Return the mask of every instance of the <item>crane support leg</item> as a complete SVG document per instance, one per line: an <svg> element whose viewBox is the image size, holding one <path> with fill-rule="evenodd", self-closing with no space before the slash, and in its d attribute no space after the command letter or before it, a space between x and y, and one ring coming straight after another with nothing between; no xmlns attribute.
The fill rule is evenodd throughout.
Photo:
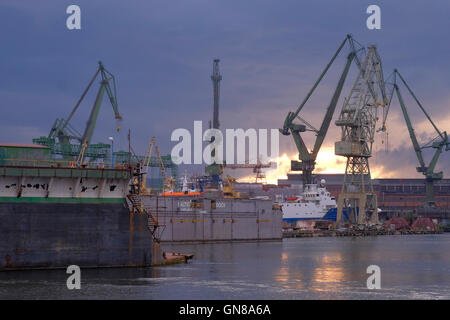
<svg viewBox="0 0 450 320"><path fill-rule="evenodd" d="M365 193L363 194L355 192L344 192L339 194L337 202L337 212L336 225L338 226L343 222L342 215L344 208L345 200L349 201L350 205L345 208L350 223L366 224L369 219L371 223L376 224L380 221L378 220L377 203L377 198L375 193ZM370 213L370 218L367 217L367 213Z"/></svg>
<svg viewBox="0 0 450 320"><path fill-rule="evenodd" d="M434 179L426 179L425 183L426 191L426 205L433 207L435 206L434 195Z"/></svg>

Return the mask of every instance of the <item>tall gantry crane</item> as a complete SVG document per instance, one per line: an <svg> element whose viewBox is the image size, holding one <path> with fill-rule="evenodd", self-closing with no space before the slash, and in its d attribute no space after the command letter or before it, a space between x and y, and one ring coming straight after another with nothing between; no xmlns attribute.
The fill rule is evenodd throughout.
<svg viewBox="0 0 450 320"><path fill-rule="evenodd" d="M450 150L450 143L446 131L440 131L437 127L416 96L397 69L395 69L393 75L393 91L395 90L405 121L419 164L416 170L425 176L426 198L425 205L431 207L435 207L434 192L434 182L443 179L443 172L436 172L434 171L440 155L444 150L446 151ZM437 136L427 143L421 146L419 144L403 98L397 83L397 75L408 91L436 132ZM422 151L427 148L432 148L436 150L428 166L425 163ZM386 117L382 120L386 122Z"/></svg>
<svg viewBox="0 0 450 320"><path fill-rule="evenodd" d="M366 224L369 216L372 223L378 223L377 199L371 182L369 160L372 154L372 145L374 141L375 128L377 119L377 111L380 106L384 107L388 104L381 60L376 47L372 45L368 49L348 98L345 99L339 118L334 123L341 128L341 139L335 143L335 154L347 157L343 186L338 198L337 219L336 223L340 225L344 206L346 207L349 218L359 224Z"/></svg>
<svg viewBox="0 0 450 320"><path fill-rule="evenodd" d="M324 140L334 113L335 109L341 93L352 62L355 60L359 68L361 64L359 60L358 53L363 49L357 48L357 44L351 35L347 35L313 86L295 112L289 112L284 122L283 127L280 131L283 135L288 135L292 134L295 143L299 153L299 161L291 161L291 171L302 171L303 185L314 183L313 182L312 172L314 171L316 158ZM319 84L343 48L346 42L350 47L350 52L347 56L347 60L333 95L327 109L319 131L298 115ZM311 131L316 134L316 138L313 149L309 151L301 135L304 131ZM294 119L298 119L301 123L295 123Z"/></svg>

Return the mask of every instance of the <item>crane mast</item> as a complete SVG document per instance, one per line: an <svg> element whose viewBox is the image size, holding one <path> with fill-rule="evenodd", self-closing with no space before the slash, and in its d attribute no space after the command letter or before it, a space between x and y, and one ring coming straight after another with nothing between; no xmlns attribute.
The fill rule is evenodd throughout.
<svg viewBox="0 0 450 320"><path fill-rule="evenodd" d="M213 83L214 106L213 113L213 119L212 128L217 129L219 129L220 124L219 121L219 104L220 86L220 82L222 79L222 77L219 70L219 64L220 60L218 59L214 59L213 64L213 72L211 76L211 79Z"/></svg>
<svg viewBox="0 0 450 320"><path fill-rule="evenodd" d="M350 93L349 97L345 99L343 106L338 119L335 124L341 128L341 139L335 143L335 154L347 157L343 186L338 198L337 225L341 223L344 205L347 209L351 220L360 224L365 224L369 215L372 223L378 223L377 200L371 182L369 160L372 154L372 146L374 138L378 107L387 105L388 100L386 94L381 60L375 46L369 46L366 55ZM381 92L381 99L378 98Z"/></svg>
<svg viewBox="0 0 450 320"><path fill-rule="evenodd" d="M212 129L219 129L220 125L219 118L219 106L220 86L220 82L222 79L219 69L219 65L220 59L213 59L213 70L211 78L213 85L213 96L214 100L213 105L213 114ZM218 182L220 178L220 176L223 172L223 165L213 162L212 164L208 165L205 169L206 174L212 178L212 180ZM215 149L213 149L211 153L211 158L215 160ZM214 142L214 137L212 137L211 142ZM211 128L211 122L210 125Z"/></svg>

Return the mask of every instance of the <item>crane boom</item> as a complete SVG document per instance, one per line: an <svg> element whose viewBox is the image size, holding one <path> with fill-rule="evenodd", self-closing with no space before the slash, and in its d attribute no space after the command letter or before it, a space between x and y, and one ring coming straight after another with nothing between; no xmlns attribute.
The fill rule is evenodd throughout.
<svg viewBox="0 0 450 320"><path fill-rule="evenodd" d="M342 42L337 50L333 56L312 87L302 102L294 113L289 113L287 117L286 116L285 124L280 132L285 135L289 135L289 125L293 123L291 122L296 118L319 84L337 57L347 41L351 39L351 35L347 35L347 37Z"/></svg>
<svg viewBox="0 0 450 320"><path fill-rule="evenodd" d="M450 150L450 143L446 131L441 132L437 127L414 93L400 73L395 68L394 73L393 87L397 95L399 102L412 143L420 166L416 168L418 172L421 172L425 177L426 200L425 204L432 207L435 206L434 193L434 181L441 180L443 176L443 172L436 172L434 171L440 156L444 150L446 151ZM398 85L397 86L397 76L398 76L425 116L431 124L438 135L439 140L433 139L430 143L420 146L419 144L411 121L403 98ZM434 154L428 166L425 163L422 150L429 147L435 148Z"/></svg>
<svg viewBox="0 0 450 320"><path fill-rule="evenodd" d="M291 161L291 171L302 171L303 184L312 184L312 173L315 167L315 161L325 138L328 130L345 82L348 73L353 60L357 60L357 51L351 35L347 35L324 69L315 83L295 112L289 112L284 122L283 127L280 131L283 135L287 135L292 134L295 143L299 154L299 161ZM350 43L351 51L347 58L347 60L333 95L325 113L320 129L316 130L305 120L298 116L300 112L341 51L347 41ZM316 133L316 139L312 151L309 151L300 133L308 130L307 127ZM295 118L299 119L303 124L294 123Z"/></svg>
<svg viewBox="0 0 450 320"><path fill-rule="evenodd" d="M161 156L158 146L157 146L155 141L155 137L153 136L150 143L149 147L145 156L142 164L143 168L142 175L141 190L142 194L148 194L149 192L146 187L146 178L148 174L149 171L153 148L155 149L157 160L159 164L160 170L160 174L162 178L163 188L163 192L164 190L164 186L167 179L165 167L164 162Z"/></svg>
<svg viewBox="0 0 450 320"><path fill-rule="evenodd" d="M80 98L77 102L75 106L69 116L65 121L62 126L61 129L64 130L69 123L71 119L77 110L79 106L95 80L100 72L100 68L98 68L96 72L86 88L82 94Z"/></svg>
<svg viewBox="0 0 450 320"><path fill-rule="evenodd" d="M394 84L394 88L396 92L402 111L407 127L413 146L420 165L423 168L425 168L425 164L420 146L418 142L412 126L411 121L406 108L404 101L397 84Z"/></svg>
<svg viewBox="0 0 450 320"><path fill-rule="evenodd" d="M94 77L91 81L84 93L69 117L69 120L73 114L93 82L99 73L101 74L101 80L99 89L92 109L88 120L86 126L84 133L81 139L82 142L80 152L77 159L77 164L81 165L83 162L86 149L90 143L93 135L98 116L105 91L106 91L113 109L115 116L116 120L122 120L122 117L119 112L118 109L115 78L114 75L105 69L101 61L99 61L99 66L97 71ZM110 82L112 79L114 91L111 89Z"/></svg>
<svg viewBox="0 0 450 320"><path fill-rule="evenodd" d="M332 118L344 84L351 64L355 55L353 52L348 55L346 64L339 81L333 96L328 107L317 136L316 142L315 142L312 154L312 158L316 158L318 153L325 138L327 132L329 128Z"/></svg>
<svg viewBox="0 0 450 320"><path fill-rule="evenodd" d="M415 95L406 82L402 76L398 71L396 68L394 71L399 77L402 81L405 86L422 111L433 127L440 137L445 140L444 135L440 131L432 120L431 118L422 105Z"/></svg>
<svg viewBox="0 0 450 320"><path fill-rule="evenodd" d="M114 111L115 117L116 119L121 120L122 118L120 114L119 114L117 102L115 80L114 76L105 69L101 61L99 63L99 70L101 74L101 84L89 118L82 138L84 143L89 144L92 138L99 112L104 93L106 91ZM112 80L114 84L114 93L112 90L109 83Z"/></svg>

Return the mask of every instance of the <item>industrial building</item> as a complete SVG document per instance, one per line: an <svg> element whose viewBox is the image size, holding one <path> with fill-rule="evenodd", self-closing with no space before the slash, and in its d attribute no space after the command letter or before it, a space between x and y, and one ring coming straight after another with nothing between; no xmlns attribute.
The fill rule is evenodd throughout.
<svg viewBox="0 0 450 320"><path fill-rule="evenodd" d="M425 201L425 180L422 178L378 178L372 180L374 191L377 195L378 207L384 211L390 212L395 211L415 210L423 205ZM437 207L450 211L450 179L443 179L435 182L434 188L436 204ZM317 181L325 178L327 190L334 196L337 197L342 187L344 176L343 174L315 174ZM289 186L298 186L299 189L302 184L302 179L301 174L288 174L288 179L278 179L278 186L285 188Z"/></svg>
<svg viewBox="0 0 450 320"><path fill-rule="evenodd" d="M387 213L410 212L414 212L424 205L426 199L425 186L425 180L420 178L378 178L372 180L374 191L377 195L378 207L383 211ZM287 179L278 179L278 185L270 184L265 185L253 183L236 183L236 189L242 192L246 192L251 196L266 196L275 199L277 195L288 197L298 195L302 187L302 178L301 174L288 173ZM434 183L434 187L436 207L446 212L450 212L450 179L443 179ZM337 198L342 188L344 174L315 174L317 182L323 179L326 181L326 187L333 197Z"/></svg>

